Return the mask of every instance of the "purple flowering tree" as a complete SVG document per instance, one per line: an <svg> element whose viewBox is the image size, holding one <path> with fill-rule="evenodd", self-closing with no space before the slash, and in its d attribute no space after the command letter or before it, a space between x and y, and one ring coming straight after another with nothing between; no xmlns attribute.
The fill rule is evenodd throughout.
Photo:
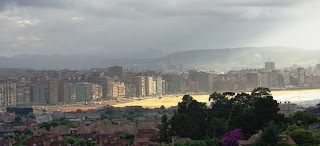
<svg viewBox="0 0 320 146"><path fill-rule="evenodd" d="M235 146L239 145L237 143L238 140L242 139L243 135L241 131L241 129L236 129L226 134L226 136L222 138L222 142L223 146Z"/></svg>

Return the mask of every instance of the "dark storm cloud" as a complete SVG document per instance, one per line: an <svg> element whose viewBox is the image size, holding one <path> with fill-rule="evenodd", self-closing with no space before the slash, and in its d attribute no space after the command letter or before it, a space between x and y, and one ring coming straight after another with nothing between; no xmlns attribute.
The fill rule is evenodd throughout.
<svg viewBox="0 0 320 146"><path fill-rule="evenodd" d="M1 0L0 3L0 9L6 7L19 6L36 7L49 7L62 8L72 4L70 0Z"/></svg>
<svg viewBox="0 0 320 146"><path fill-rule="evenodd" d="M282 26L298 15L296 9L290 9L301 1L277 0L228 0L224 1L218 0L163 0L159 1L155 0L0 0L0 34L7 34L5 35L0 35L0 56L8 56L20 54L91 54L105 55L115 57L133 54L151 48L169 52L196 49L210 49L217 48L238 47L250 45L255 39L267 34L275 28Z"/></svg>
<svg viewBox="0 0 320 146"><path fill-rule="evenodd" d="M256 7L254 6L269 7L287 7L297 3L302 2L298 0L266 0L268 1L262 0L231 0L229 1L222 1L219 3L217 3L221 6L249 6Z"/></svg>

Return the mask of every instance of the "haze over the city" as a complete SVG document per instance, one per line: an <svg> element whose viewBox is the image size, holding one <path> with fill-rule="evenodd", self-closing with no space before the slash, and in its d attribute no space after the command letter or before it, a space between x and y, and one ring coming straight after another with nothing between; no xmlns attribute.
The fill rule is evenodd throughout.
<svg viewBox="0 0 320 146"><path fill-rule="evenodd" d="M77 55L82 54L103 56L107 58L146 57L139 52L150 51L161 55L154 55L155 57L185 50L214 49L245 47L283 46L314 50L319 50L320 44L318 40L320 32L320 16L318 18L320 2L316 0L301 1L297 0L230 0L226 1L210 0L169 0L159 1L141 0L137 1L133 0L56 0L52 1L34 0L0 0L0 56L10 57L23 54L32 55L52 55L56 54L67 55Z"/></svg>

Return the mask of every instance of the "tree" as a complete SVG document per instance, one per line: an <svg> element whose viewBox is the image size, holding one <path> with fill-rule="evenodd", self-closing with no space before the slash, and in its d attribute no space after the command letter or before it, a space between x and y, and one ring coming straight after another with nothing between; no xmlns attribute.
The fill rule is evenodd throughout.
<svg viewBox="0 0 320 146"><path fill-rule="evenodd" d="M279 135L280 133L279 128L276 124L275 125L273 121L269 122L268 122L266 126L263 130L261 134L260 135L259 139L256 141L255 146L264 146L268 145L273 146L277 144L279 140Z"/></svg>
<svg viewBox="0 0 320 146"><path fill-rule="evenodd" d="M162 143L160 142L169 143L171 140L170 130L171 131L169 128L169 124L167 115L163 115L161 119L161 125L158 126L160 127L158 127L160 131L159 132L159 142Z"/></svg>
<svg viewBox="0 0 320 146"><path fill-rule="evenodd" d="M80 109L78 109L77 108L76 113L83 113L84 111Z"/></svg>
<svg viewBox="0 0 320 146"><path fill-rule="evenodd" d="M72 145L77 141L72 137L67 137L66 142L67 143L71 144Z"/></svg>
<svg viewBox="0 0 320 146"><path fill-rule="evenodd" d="M34 114L31 112L30 111L27 115L27 121L33 121L35 118Z"/></svg>
<svg viewBox="0 0 320 146"><path fill-rule="evenodd" d="M252 97L253 96L256 97L260 97L269 96L271 92L272 91L268 88L260 87L256 88L251 92Z"/></svg>
<svg viewBox="0 0 320 146"><path fill-rule="evenodd" d="M230 116L228 122L228 131L231 131L237 128L240 128L239 121L240 123L239 119L242 113L243 113L243 109L241 105L242 104L236 103L234 103L231 110Z"/></svg>
<svg viewBox="0 0 320 146"><path fill-rule="evenodd" d="M243 136L240 129L235 129L237 130L234 130L226 134L226 136L222 138L222 142L223 146L235 146L239 145L237 143L238 140L242 139Z"/></svg>
<svg viewBox="0 0 320 146"><path fill-rule="evenodd" d="M28 128L27 128L23 130L23 134L26 135L32 135L33 134L31 130Z"/></svg>
<svg viewBox="0 0 320 146"><path fill-rule="evenodd" d="M10 133L5 135L4 134L4 139L9 139L7 138L15 139L15 134Z"/></svg>
<svg viewBox="0 0 320 146"><path fill-rule="evenodd" d="M45 128L48 132L49 130L50 132L51 126L48 122L44 122L38 125L40 129L41 128Z"/></svg>
<svg viewBox="0 0 320 146"><path fill-rule="evenodd" d="M296 130L301 129L295 124L291 125L289 125L284 133L287 134L288 134Z"/></svg>
<svg viewBox="0 0 320 146"><path fill-rule="evenodd" d="M82 138L80 138L76 140L75 143L76 145L81 146L85 146L86 144L86 140Z"/></svg>
<svg viewBox="0 0 320 146"><path fill-rule="evenodd" d="M131 144L133 144L133 143L135 136L134 134L123 134L119 137L122 139L124 139Z"/></svg>
<svg viewBox="0 0 320 146"><path fill-rule="evenodd" d="M289 132L290 138L291 136L293 140L298 144L312 144L313 140L313 135L311 131L302 129L298 128L300 129L297 129L291 132Z"/></svg>
<svg viewBox="0 0 320 146"><path fill-rule="evenodd" d="M294 113L294 115L289 117L289 118L291 122L291 123L303 126L309 125L317 122L317 118L306 113L301 111L297 111L299 112Z"/></svg>
<svg viewBox="0 0 320 146"><path fill-rule="evenodd" d="M54 121L50 121L49 123L52 127L56 127L60 125L59 124L55 119Z"/></svg>
<svg viewBox="0 0 320 146"><path fill-rule="evenodd" d="M278 104L276 100L275 99L274 101L272 96L267 96L263 98L260 97L256 97L254 100L254 111L256 119L255 119L257 124L256 126L256 130L261 129L265 126L265 124L271 121L282 122L280 121L276 121L278 116L278 110L279 112Z"/></svg>
<svg viewBox="0 0 320 146"><path fill-rule="evenodd" d="M244 112L238 117L238 123L237 123L242 130L242 132L244 136L244 137L248 137L251 136L254 132L255 134L258 129L256 129L256 123L257 125L255 118L256 118L254 113L253 110L248 110Z"/></svg>
<svg viewBox="0 0 320 146"><path fill-rule="evenodd" d="M213 117L209 126L209 136L215 138L220 138L226 133L227 129L227 124L228 124L227 120L223 118L219 118Z"/></svg>
<svg viewBox="0 0 320 146"><path fill-rule="evenodd" d="M111 125L112 123L112 121L108 119L104 119L103 122L105 125Z"/></svg>
<svg viewBox="0 0 320 146"><path fill-rule="evenodd" d="M91 141L90 144L90 146L96 146L96 142L95 141Z"/></svg>
<svg viewBox="0 0 320 146"><path fill-rule="evenodd" d="M16 115L15 120L16 123L21 122L21 117L19 116L17 116Z"/></svg>
<svg viewBox="0 0 320 146"><path fill-rule="evenodd" d="M212 93L209 97L209 102L212 98L213 101L217 101L226 100L225 95L226 95L228 94L223 95L219 93L216 92Z"/></svg>
<svg viewBox="0 0 320 146"><path fill-rule="evenodd" d="M232 99L242 104L245 110L249 110L253 108L254 104L254 99L250 94L244 93L239 93Z"/></svg>
<svg viewBox="0 0 320 146"><path fill-rule="evenodd" d="M206 117L207 119L206 109L204 104L196 101L189 95L185 95L183 98L182 102L179 102L177 111L174 115L171 120L171 125L172 129L178 136L183 137L188 137L195 140L200 139L204 139L207 135L207 123Z"/></svg>

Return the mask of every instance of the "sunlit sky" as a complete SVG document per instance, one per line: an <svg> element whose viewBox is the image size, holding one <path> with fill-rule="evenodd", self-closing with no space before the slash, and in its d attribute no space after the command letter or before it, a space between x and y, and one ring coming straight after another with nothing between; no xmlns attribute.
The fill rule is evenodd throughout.
<svg viewBox="0 0 320 146"><path fill-rule="evenodd" d="M48 55L55 54L119 54L151 49L155 49L167 52L173 52L186 50L231 48L238 47L247 47L282 46L309 49L320 49L320 0L314 0L52 0L48 1L42 0L0 0L0 56L11 56L23 54L44 54Z"/></svg>

